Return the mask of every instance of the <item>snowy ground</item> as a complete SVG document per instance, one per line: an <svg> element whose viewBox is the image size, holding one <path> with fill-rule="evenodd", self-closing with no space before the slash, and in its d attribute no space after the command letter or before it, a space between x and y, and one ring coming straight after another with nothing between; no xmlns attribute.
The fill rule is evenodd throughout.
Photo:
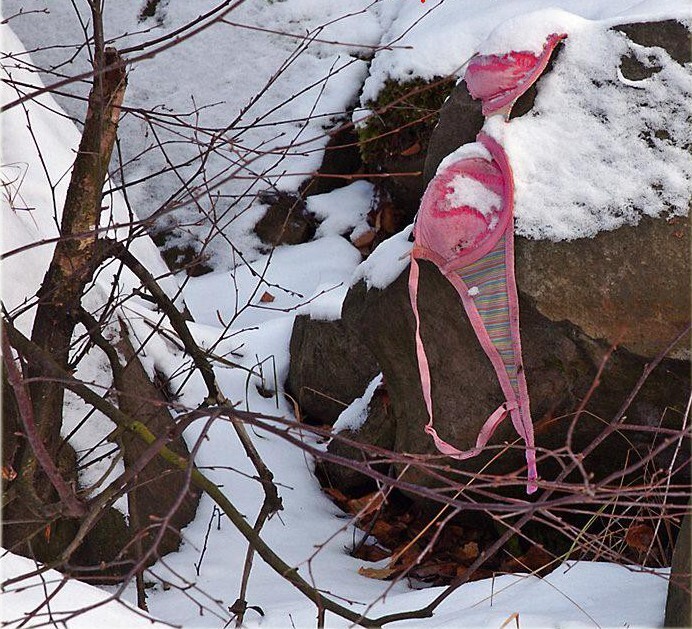
<svg viewBox="0 0 692 629"><path fill-rule="evenodd" d="M358 101L365 107L387 77L432 76L456 71L480 47L520 46L515 33L521 32L529 49L555 29L565 29L576 42L570 50L575 64L588 73L591 60L582 53L595 41L606 54L618 54L623 41L603 34L608 24L650 17L690 16L684 1L637 2L630 0L502 0L481 8L476 3L344 0L336 4L311 0L259 1L246 2L223 23L170 51L132 67L125 104L134 110L126 115L121 126L124 161L142 155L125 169L125 180L134 182L157 170L166 157L179 164L198 152L192 137L173 138L159 127L167 148L165 157L136 108L187 113L196 107L201 126L220 137L210 160L206 178L191 178L199 203L180 205L166 217L180 226L181 239L208 253L216 271L197 279L179 277L185 302L196 320L191 329L200 343L254 371L256 375L218 365L218 380L225 394L244 409L291 418L293 410L280 392L288 370L288 343L294 316L301 311L318 318L336 319L348 284L364 276L372 286L384 286L406 267L407 231L391 239L362 265L360 252L341 236L360 229L371 202L372 187L363 181L309 202L323 222L313 242L262 253L251 228L265 209L249 194L259 188L295 189L320 163L327 129ZM430 620L404 623L425 627L500 626L517 613L519 627L661 626L666 587L665 574L638 573L615 565L578 563L560 567L547 578L513 575L465 585L451 596ZM363 612L373 605L372 615L422 607L439 593L439 589L413 590L404 582L392 585L358 575L360 564L346 552L361 535L319 489L310 459L277 437L259 433L254 442L278 481L285 510L266 525L262 536L309 580ZM59 110L79 120L85 104L71 97L43 97L42 104L3 113L3 252L53 236L79 131ZM147 593L152 616L185 627L224 627L237 594L246 544L228 521L217 519L212 503L204 498L194 522L186 528L183 548L152 567L160 582ZM535 236L573 237L617 226L612 214L565 219L546 204L532 205L546 191L531 186L544 163L520 159L537 132L550 142L550 129L539 132L535 118L506 131L509 156L526 167L517 169L518 229ZM50 14L29 12L46 6L45 1L5 0L4 17L26 10L2 28L5 71L36 85L57 77L24 73L14 65L30 60L21 50L80 41L81 30L70 2L50 3ZM230 425L216 422L196 459L251 520L262 496ZM250 581L248 603L262 607L265 618L248 613L246 625L268 627L315 626L315 607L258 559ZM124 37L117 45L122 48L171 30L215 5L207 0L190 3L169 0L149 22L138 24L137 14L144 2L106 3L107 37L153 29ZM33 298L50 257L51 245L42 245L3 262L3 301L10 310ZM187 377L187 360L163 339L155 338L147 344L146 365L172 375L186 405L195 407L205 396L201 380ZM43 578L14 585L1 598L3 620L16 627L62 577L48 572ZM142 217L186 199L171 173L131 186L128 200ZM665 162L672 195L690 186L690 163L664 145L634 166L639 177L628 177L629 185L645 184ZM69 622L70 627L144 626L146 622L116 601ZM50 604L54 615L103 600L109 593L71 581ZM673 91L672 106L689 107L690 75L669 66L641 89ZM556 101L546 101L542 119L559 126L562 99L574 98L567 76L558 74L550 87ZM127 303L129 322L135 336L148 337L147 319L154 317L146 302L134 298ZM136 251L155 275L165 275L165 268L150 240L139 238ZM5 555L0 562L4 580L32 568L26 559ZM31 61L41 67L58 64L71 50L32 51ZM103 379L103 357L93 354L77 374L86 380ZM83 449L113 428L102 416L94 433L75 435L74 446ZM127 221L127 206L117 192L109 198L114 223ZM113 274L104 273L89 298L95 307L104 300ZM25 124L27 113L46 161L44 172ZM269 31L310 32L315 41L305 48L300 40ZM83 54L70 67L55 70L75 74L88 68ZM586 108L582 124L591 140L598 131ZM76 423L85 411L73 398L67 419ZM595 168L579 174L601 181L614 174ZM193 425L185 434L190 444L197 441L203 426ZM89 86L78 84L65 88L66 93L85 95ZM394 42L395 48L378 51L370 63L371 47ZM623 112L616 88L611 118ZM120 279L123 295L133 290L133 279ZM276 398L262 398L257 385L277 392ZM239 251L252 261L252 268L237 265ZM177 283L167 277L164 287L173 295ZM19 323L30 330L30 308ZM301 86L314 83L313 88L290 99ZM162 584L195 584L185 591ZM348 624L328 615L329 627ZM526 14L547 8L559 9L526 18ZM5 87L3 104L17 96ZM213 240L212 217L222 227ZM180 168L183 175L192 176L194 165ZM275 298L271 303L260 301L266 291ZM265 31L250 30L237 24L261 26ZM495 28L512 19L514 28ZM617 219L636 221L636 214ZM224 129L238 115L232 130Z"/></svg>

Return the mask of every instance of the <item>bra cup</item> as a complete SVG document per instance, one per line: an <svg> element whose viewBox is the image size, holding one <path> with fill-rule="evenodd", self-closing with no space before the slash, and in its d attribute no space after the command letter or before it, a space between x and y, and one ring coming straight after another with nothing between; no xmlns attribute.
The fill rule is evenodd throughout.
<svg viewBox="0 0 692 629"><path fill-rule="evenodd" d="M537 81L544 70L552 53L561 40L566 39L566 34L552 33L548 38L540 54L535 54L529 51L515 51L501 55L493 54L476 56L469 62L465 75L465 81L471 97L482 100L482 111L486 117L495 114L504 114L507 118L515 101Z"/></svg>
<svg viewBox="0 0 692 629"><path fill-rule="evenodd" d="M505 182L503 173L494 161L474 157L462 159L449 165L432 179L424 194L416 222L414 235L417 246L431 252L446 263L451 263L456 260L480 257L495 244L506 226L508 209L504 198ZM475 190L476 205L456 201L468 194L468 187Z"/></svg>
<svg viewBox="0 0 692 629"><path fill-rule="evenodd" d="M482 100L489 100L511 91L518 90L526 77L537 64L539 58L531 52L517 52L510 55L499 56L493 55L478 57L470 64L465 77L469 91L474 98Z"/></svg>
<svg viewBox="0 0 692 629"><path fill-rule="evenodd" d="M460 255L472 251L491 235L486 218L478 211L469 207L457 208L454 214L443 215L439 214L431 214L420 222L420 228L416 236L416 242L429 250L434 252L448 263Z"/></svg>

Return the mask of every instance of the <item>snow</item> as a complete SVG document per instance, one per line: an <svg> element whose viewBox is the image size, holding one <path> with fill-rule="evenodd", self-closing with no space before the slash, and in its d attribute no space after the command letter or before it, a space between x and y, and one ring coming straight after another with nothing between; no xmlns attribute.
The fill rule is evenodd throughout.
<svg viewBox="0 0 692 629"><path fill-rule="evenodd" d="M380 386L383 380L381 372L369 383L364 393L360 398L356 398L339 416L333 426L333 432L338 433L345 430L357 431L361 428L367 418L369 405L378 386Z"/></svg>
<svg viewBox="0 0 692 629"><path fill-rule="evenodd" d="M351 279L351 283L354 284L363 279L368 289L373 288L384 289L400 276L409 264L409 255L413 245L409 238L413 230L412 225L380 244L367 259L358 266Z"/></svg>
<svg viewBox="0 0 692 629"><path fill-rule="evenodd" d="M346 0L326 4L317 12L309 0L292 0L288 2L245 2L225 16L225 21L208 28L203 33L130 68L124 105L133 109L121 122L121 132L130 139L122 146L127 181L142 181L129 187L130 200L142 218L176 204L175 213L166 212L157 223L161 229L178 228L170 244L191 245L208 256L216 269L232 267L227 241L251 259L261 246L252 228L265 209L255 197L261 190L295 190L320 164L334 120L343 119L366 76L368 64L361 58L378 45L381 31L376 12L366 10L371 0ZM107 4L105 19L106 37L125 36L117 42L120 49L170 32L219 4L214 0L199 0L189 3L161 3L156 16L140 24L138 16L142 3L112 2ZM4 4L4 13L11 14L22 8L28 14L12 19L12 27L29 47L60 46L80 41L83 35L74 11L79 10L85 23L89 21L87 4L51 3L49 14L28 12L44 7L43 0L10 0ZM165 128L164 124L174 112L181 121L196 122L205 129L203 140L216 133L214 149L208 153L206 177L196 173L196 165L183 165L199 157L198 137L177 127ZM73 55L68 47L33 53L36 65L53 65ZM79 119L83 116L83 103L66 96L57 100L69 114ZM184 187L174 172L147 179L169 161L180 165L179 176L190 178ZM70 65L70 73L88 70L86 56L79 56ZM82 83L64 87L67 94L87 95ZM136 113L139 108L155 109L159 118L146 119ZM198 192L195 202L191 204L185 192L190 188ZM219 220L220 232L209 227L211 216ZM205 52L201 57L197 42L204 41Z"/></svg>
<svg viewBox="0 0 692 629"><path fill-rule="evenodd" d="M307 208L321 222L316 234L317 238L328 235L344 235L353 234L350 239L354 240L368 229L367 218L368 212L373 209L374 186L368 181L357 181L349 185L324 194L310 196L307 200Z"/></svg>
<svg viewBox="0 0 692 629"><path fill-rule="evenodd" d="M546 36L552 34L573 33L589 22L583 18L568 11L560 9L542 9L513 16L497 26L479 46L477 52L483 55L498 54L502 55L509 51L527 51L539 54L542 50L546 42Z"/></svg>
<svg viewBox="0 0 692 629"><path fill-rule="evenodd" d="M453 208L468 207L478 210L483 216L488 217L502 207L502 200L501 196L491 190L478 181L470 177L460 175L456 175L450 183L450 189L445 198L445 206L440 208L442 212Z"/></svg>
<svg viewBox="0 0 692 629"><path fill-rule="evenodd" d="M308 311L312 308L319 309L324 300L330 300L334 292L348 283L352 273L361 261L361 256L357 249L345 239L338 236L327 236L301 245L276 247L271 254L263 255L250 264L240 266L227 272L209 274L188 280L185 292L186 301L195 320L200 323L215 325L221 320L232 324L237 329L248 327L285 314ZM269 302L261 301L266 292L274 299ZM215 295L215 300L209 300L208 295Z"/></svg>
<svg viewBox="0 0 692 629"><path fill-rule="evenodd" d="M116 600L109 600L110 596L102 590L73 579L65 579L62 574L54 570L49 570L39 575L2 588L2 602L1 617L5 627L32 627L41 622L47 625L62 626L63 621L69 629L92 629L96 627L119 629L162 628L169 625L156 621L133 606ZM34 571L40 566L28 559L0 549L0 572L3 581ZM33 623L26 620L25 615L35 609L39 610ZM86 609L83 613L76 615L75 610ZM44 603L49 598L49 604Z"/></svg>
<svg viewBox="0 0 692 629"><path fill-rule="evenodd" d="M295 191L319 165L330 129L360 97L359 120L386 80L457 74L476 50L500 52L505 45L536 52L551 31L566 30L569 34L554 70L543 82L533 113L506 124L500 117L489 120L484 129L504 144L515 172L517 232L535 238L576 238L667 211L668 203L679 203L690 183L690 159L664 140L644 142L639 136L665 122L677 146L689 137L690 77L659 49L631 48L646 64L651 56L664 69L635 85L618 74L618 61L629 45L608 27L621 22L690 15L682 0L500 0L490 3L345 0L337 3L289 0L278 2L248 2L198 37L131 67L122 132L127 181L142 180L129 189L129 206L118 192L107 197L112 224L127 223L131 206L142 219L169 205L178 207L160 218L159 226L177 226L177 241L208 253L216 271L198 278L179 278L195 337L214 359L219 387L238 408L293 419L293 407L282 391L289 367L289 342L295 315L338 320L346 290L361 279L370 288L383 289L407 270L412 226L382 243L365 261L349 240L363 231L373 202L373 186L363 180L306 201L320 224L314 242L265 251L252 229L266 208L254 198L260 189ZM563 565L548 576L507 575L468 584L457 590L425 623L425 627L500 626L517 613L521 627L661 626L667 575L601 563L578 562ZM275 434L257 429L250 431L257 448L274 473L286 509L267 523L262 535L277 553L309 580L371 615L417 608L430 602L442 589L412 590L406 582L382 583L357 574L361 563L347 552L364 535L323 495L315 478L313 459ZM26 105L35 138L29 134L21 106L2 113L3 159L2 248L5 252L53 237L80 133L70 118L82 119L84 110L85 83L65 87L66 96L46 96ZM190 629L225 626L239 587L246 542L227 520L217 517L209 499L203 497L196 519L185 529L182 550L160 560L147 576L158 582L147 594L153 616ZM36 74L17 64L56 65L73 53L69 47L33 52L31 60L23 50L80 41L81 31L71 3L50 3L50 13L30 13L46 4L37 0L5 0L2 13L27 12L3 26L4 70L35 86L55 78ZM250 521L256 515L263 494L230 424L218 419L208 427L194 422L184 433L189 445L200 444L197 462ZM171 337L150 334L161 315L132 293L137 281L125 272L118 284L133 341L148 340L141 360L150 374L156 369L168 375L181 405L194 408L206 397L205 387ZM314 626L316 608L257 558L250 579L249 604L262 607L265 618L248 613L247 627ZM138 24L139 3L106 3L107 37L130 33L117 44L124 47L169 32L216 4L210 0L162 3L155 19ZM48 242L3 261L2 299L8 310L32 303L53 250ZM167 131L158 123L174 112L217 135L216 150L209 154L207 180L194 174L195 164L179 169L198 193L191 204L173 173L147 179L167 159L179 164L199 154L196 138ZM112 601L68 622L68 627L153 626L129 609ZM47 596L41 581L18 583L2 594L2 620L10 625ZM53 613L105 600L105 591L71 580L50 603ZM173 296L179 290L149 239L141 236L132 243L133 250ZM97 413L70 440L84 454L113 430L110 422ZM110 385L106 358L93 349L76 374L100 391ZM335 430L358 426L378 378L341 416ZM104 303L116 269L110 268L100 276L86 303L96 310ZM7 554L0 561L3 580L35 568L28 560ZM81 402L68 395L65 432L75 429L87 411ZM472 156L489 157L485 148L473 143L456 151L443 162ZM81 475L82 484L92 483L106 470L112 457ZM63 71L75 74L88 68L84 54ZM33 310L29 308L17 321L22 331L30 331ZM161 118L150 125L137 110L155 108ZM306 432L302 437L309 447L324 447ZM17 96L3 83L3 104ZM330 614L327 626L349 626ZM43 578L56 584L61 577L50 570ZM39 144L46 166L39 162L35 142ZM419 626L417 621L404 621L395 626ZM134 601L132 585L123 598Z"/></svg>
<svg viewBox="0 0 692 629"><path fill-rule="evenodd" d="M14 325L26 335L30 335L35 309L36 296L51 258L69 180L69 174L81 135L50 95L45 94L36 99L2 114L2 166L0 170L4 193L1 200L2 250L4 254L29 247L2 260L2 301L9 313L18 315ZM70 441L78 455L81 482L88 487L104 476L105 484L123 471L122 463L115 460L114 445L105 439L116 426L98 411L93 411L74 395L67 391L65 420L62 431L63 436L72 434ZM126 227L115 227L130 223L129 208L121 194L115 193L104 198L105 210L100 224L113 227L105 235L122 240L130 237L128 248L160 282L162 288L174 299L178 292L178 284L171 276L153 242L146 236L129 233ZM92 313L100 314L115 281L116 295L132 309L150 313L151 304L132 295L139 283L130 272L112 261L101 270L83 302ZM0 29L5 57L2 74L18 82L40 83L32 73L21 43L10 28L4 25ZM95 383L99 395L112 384L103 378L109 369L106 356L96 348L81 363L76 375L85 381ZM18 95L4 80L0 87L0 98L4 104ZM114 505L127 514L127 498L121 497ZM23 63L6 62L11 55ZM105 454L103 458L94 463L86 464Z"/></svg>
<svg viewBox="0 0 692 629"><path fill-rule="evenodd" d="M388 78L403 79L417 77L431 79L436 76L463 74L463 66L481 47L490 35L500 44L503 38L517 44L517 49L527 50L540 48L548 35L558 26L565 27L583 20L606 21L610 24L644 20L648 21L691 16L689 4L681 0L648 0L642 3L631 0L525 0L500 0L483 5L481 10L477 4L429 0L424 4L402 0L397 7L390 6L392 19L384 32L382 42L396 41L398 48L380 50L375 54L361 97L362 106L374 100ZM506 22L515 19L524 28L529 28L525 38L521 29L512 35L510 27L501 35L494 31ZM541 15L536 27L522 23L526 14ZM488 45L484 52L498 52L497 47Z"/></svg>
<svg viewBox="0 0 692 629"><path fill-rule="evenodd" d="M647 573L630 571L625 567L595 562L568 562L543 578L527 575L506 575L467 584L441 605L433 617L425 621L425 627L460 627L499 626L516 615L520 627L528 629L551 627L573 629L584 627L661 627L667 582L665 571ZM51 601L49 610L57 621L82 607L93 606L86 614L70 619L67 625L71 629L90 628L95 626L132 628L165 626L140 611L116 601L107 601L108 595L102 590L70 579ZM2 618L7 627L19 627L24 614L44 601L47 591L52 592L62 581L62 575L52 569L44 574L4 589L2 599ZM253 602L262 606L265 617L260 619L249 611L245 627L289 627L291 620L296 627L312 626L315 621L314 607L299 604L288 592L274 590L273 595ZM376 603L370 613L375 615L426 606L443 588L406 591L395 587L385 600ZM186 610L183 596L169 601L158 618L173 618L187 629L218 626L218 619L198 615L196 610ZM27 559L6 552L0 560L0 569L4 580L35 569L36 565ZM219 566L219 570L204 570L210 579L225 582L229 574ZM348 627L348 623L328 614L327 618L329 627ZM420 621L401 621L392 627L420 627ZM212 559L211 552L228 552L213 541L206 561ZM253 580L255 586L265 585L262 578Z"/></svg>
<svg viewBox="0 0 692 629"><path fill-rule="evenodd" d="M463 65L476 51L489 54L520 50L540 51L549 34L566 32L568 36L551 73L542 80L535 106L529 114L513 120L500 132L514 172L516 233L532 239L573 240L638 222L642 216L667 216L688 213L692 183L692 159L685 147L692 143L692 75L662 49L633 45L611 27L620 23L657 19L691 19L690 6L683 2L650 3L614 2L549 2L516 0L511 2L495 2L479 11L474 4L435 3L423 13L413 2L403 8L385 36L393 39L416 21L420 22L399 41L414 48L377 51L361 96L363 106L374 100L387 78L418 76L426 79L449 74L463 75ZM620 58L631 51L644 65L654 63L663 69L636 85L619 79ZM484 129L492 135L500 133L498 121L492 118ZM655 135L663 128L671 135L667 140Z"/></svg>
<svg viewBox="0 0 692 629"><path fill-rule="evenodd" d="M533 111L528 115L512 120L503 131L503 143L513 168L516 188L515 201L516 233L530 238L557 240L591 237L602 231L637 223L644 215L654 217L687 214L692 184L692 159L686 148L692 141L692 75L660 48L649 48L629 43L625 36L596 23L570 34L551 73L544 80ZM644 65L652 61L663 69L635 85L618 79L619 59L631 50ZM658 137L664 128L669 137Z"/></svg>
<svg viewBox="0 0 692 629"><path fill-rule="evenodd" d="M490 161L492 158L491 154L485 146L479 142L473 142L461 146L444 158L440 163L437 169L437 173L441 172L454 162L465 159L478 158Z"/></svg>

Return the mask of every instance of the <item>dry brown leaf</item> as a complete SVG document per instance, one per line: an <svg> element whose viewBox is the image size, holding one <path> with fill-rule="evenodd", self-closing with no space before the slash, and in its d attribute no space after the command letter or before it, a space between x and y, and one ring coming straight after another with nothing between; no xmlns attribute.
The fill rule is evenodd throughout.
<svg viewBox="0 0 692 629"><path fill-rule="evenodd" d="M392 202L382 203L382 209L380 217L380 226L383 231L389 234L397 233L398 229L398 222L396 208Z"/></svg>
<svg viewBox="0 0 692 629"><path fill-rule="evenodd" d="M422 580L428 580L436 578L441 578L446 580L456 575L457 565L455 562L430 562L417 566L411 571L411 575Z"/></svg>
<svg viewBox="0 0 692 629"><path fill-rule="evenodd" d="M390 565L394 565L395 564L403 567L407 567L416 564L421 553L421 549L414 543L408 542L402 545L394 551Z"/></svg>
<svg viewBox="0 0 692 629"><path fill-rule="evenodd" d="M384 501L384 494L380 491L375 491L362 497L348 500L347 504L347 508L349 512L360 517L361 519L372 513L380 508Z"/></svg>
<svg viewBox="0 0 692 629"><path fill-rule="evenodd" d="M270 303L275 301L275 297L270 293L265 291L260 298L260 302L265 303Z"/></svg>
<svg viewBox="0 0 692 629"><path fill-rule="evenodd" d="M388 567L380 568L376 568L360 567L357 572L363 576L373 579L382 580L387 580L401 570Z"/></svg>
<svg viewBox="0 0 692 629"><path fill-rule="evenodd" d="M382 543L390 547L391 543L392 537L398 534L398 530L391 524L385 521L378 519L370 529L370 534L377 538Z"/></svg>
<svg viewBox="0 0 692 629"><path fill-rule="evenodd" d="M5 480L10 481L14 480L17 476L17 474L13 467L9 465L2 467L2 478Z"/></svg>
<svg viewBox="0 0 692 629"><path fill-rule="evenodd" d="M336 502L344 504L348 502L348 499L340 490L333 488L326 487L322 490Z"/></svg>
<svg viewBox="0 0 692 629"><path fill-rule="evenodd" d="M401 156L412 156L420 153L422 148L420 142L415 142L415 143L402 151L400 153Z"/></svg>
<svg viewBox="0 0 692 629"><path fill-rule="evenodd" d="M375 544L370 545L364 544L355 550L353 554L354 557L365 561L374 562L380 561L389 557L391 552Z"/></svg>
<svg viewBox="0 0 692 629"><path fill-rule="evenodd" d="M634 524L628 528L625 539L628 546L642 552L648 551L654 539L654 531L648 524Z"/></svg>
<svg viewBox="0 0 692 629"><path fill-rule="evenodd" d="M366 247L372 244L375 238L376 234L375 230L368 230L362 234L352 241L353 246L359 249Z"/></svg>
<svg viewBox="0 0 692 629"><path fill-rule="evenodd" d="M518 558L511 558L502 563L502 570L508 572L529 572L543 575L550 572L555 567L554 557L540 546L532 546L525 554Z"/></svg>
<svg viewBox="0 0 692 629"><path fill-rule="evenodd" d="M462 546L455 550L454 555L457 558L461 561L470 561L474 560L478 557L479 553L479 548L477 542L469 542L462 545Z"/></svg>

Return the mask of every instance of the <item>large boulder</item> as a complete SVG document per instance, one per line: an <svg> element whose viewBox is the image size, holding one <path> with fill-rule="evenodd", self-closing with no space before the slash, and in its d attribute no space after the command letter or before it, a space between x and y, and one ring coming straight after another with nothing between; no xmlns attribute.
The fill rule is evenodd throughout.
<svg viewBox="0 0 692 629"><path fill-rule="evenodd" d="M677 216L669 220L653 219L645 216L638 224L600 233L593 237L559 242L516 238L516 262L519 290L530 298L539 312L553 321L570 321L592 338L620 345L639 355L650 357L690 320L690 238L689 219ZM425 168L426 183L433 177L441 160L458 147L474 140L483 123L479 104L471 98L464 82L460 82L440 111L440 122L430 138ZM673 19L661 22L619 25L617 29L638 45L665 48L675 62L682 64L692 61L692 45L688 28ZM629 80L641 80L662 69L651 63L646 67L631 54L621 58L620 70ZM520 117L530 112L543 77L517 101L511 117ZM672 357L690 358L689 342L673 350ZM546 70L545 77L561 50L557 48Z"/></svg>
<svg viewBox="0 0 692 629"><path fill-rule="evenodd" d="M432 390L436 427L442 438L462 449L471 448L484 421L503 400L497 377L477 339L451 284L430 263L422 263L419 296L422 332L432 376ZM568 321L553 321L543 316L527 297L520 298L523 355L538 446L550 451L564 447L574 412L591 387L610 344L592 338ZM407 272L384 290L368 289L362 281L351 289L344 304L343 319L346 326L359 334L376 357L387 383L396 452L434 454L434 444L422 433L427 416L422 396L414 342L414 322L407 289ZM602 429L604 422L613 418L643 371L648 359L621 348L611 355L585 413L576 426L573 442L576 451L586 447ZM627 412L628 423L648 426L663 425L680 429L689 390L689 363L667 358L648 380ZM600 477L621 467L629 455L647 453L652 438L648 432L628 432L607 440L589 458L584 467ZM514 449L497 458L488 471L502 475L523 467L522 452ZM467 471L480 470L497 451L490 451L484 456L453 464ZM499 427L491 443L502 444L517 439L509 420ZM425 485L436 484L428 474L410 470L406 480ZM559 471L553 460L542 463L540 473L545 478L553 478ZM658 461L664 467L672 451L665 451Z"/></svg>
<svg viewBox="0 0 692 629"><path fill-rule="evenodd" d="M612 419L649 362L690 322L690 219L679 216L673 219L644 217L635 225L627 225L589 237L565 242L516 238L516 270L520 301L523 352L538 446L552 451L564 446L575 410L590 389L607 352L617 344L574 434L573 448L582 449L601 431L603 422ZM481 425L503 399L495 372L478 342L454 290L433 265L422 262L419 299L423 337L430 362L436 426L441 436L461 449L472 447ZM390 437L393 425L395 451L417 453L435 453L433 443L422 433L427 416L423 401L414 344L414 327L405 272L384 290L368 289L363 281L351 288L343 306L344 334L364 341L384 374L390 405L387 425L379 413L360 430L370 444ZM661 424L680 429L689 390L689 336L677 345L646 382L627 412L628 423L649 427ZM474 139L484 120L462 81L441 109L440 122L430 138L425 167L425 180L431 179L441 159L459 146ZM651 434L643 431L614 435L591 455L584 466L598 478L622 467L631 455L645 453L651 446ZM678 64L689 60L689 31L676 21L622 26L616 28L640 45L665 47ZM524 465L520 448L498 458L490 469L500 474L516 470ZM514 116L530 113L541 81L516 104ZM621 71L635 79L639 70L658 71L655 67L644 68L636 58L621 58ZM517 439L509 421L500 427L491 442L499 444ZM489 460L490 454L453 465L470 471L479 469ZM555 461L545 461L540 468L543 478L555 477L559 469ZM410 470L406 479L427 485L435 482L423 473ZM671 451L661 453L657 462L665 466ZM307 338L312 332L304 328L301 333Z"/></svg>
<svg viewBox="0 0 692 629"><path fill-rule="evenodd" d="M660 351L661 347L690 321L690 231L688 219L675 218L671 220L644 218L638 225L622 227L611 232L601 232L596 237L556 243L517 238L516 253L516 269L520 291L531 298L536 308L552 321L570 321L593 339L602 339L609 344L618 344L641 356L652 357ZM689 342L674 349L670 356L680 358L689 357Z"/></svg>
<svg viewBox="0 0 692 629"><path fill-rule="evenodd" d="M691 552L692 540L691 519L692 515L689 511L683 518L676 546L673 555L665 613L665 627L692 627L692 612L690 591L691 571Z"/></svg>

